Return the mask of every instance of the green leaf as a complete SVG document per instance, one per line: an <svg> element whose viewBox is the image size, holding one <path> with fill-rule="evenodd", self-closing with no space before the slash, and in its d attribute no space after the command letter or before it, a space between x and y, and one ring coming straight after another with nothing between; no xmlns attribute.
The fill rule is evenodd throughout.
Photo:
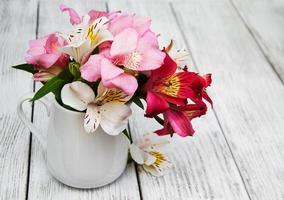
<svg viewBox="0 0 284 200"><path fill-rule="evenodd" d="M55 77L51 79L46 83L38 90L34 96L31 101L33 101L37 100L41 98L47 94L51 92L57 91L57 89L61 88L64 84L65 82L66 81L57 77Z"/></svg>
<svg viewBox="0 0 284 200"><path fill-rule="evenodd" d="M57 77L61 79L66 81L67 82L72 82L74 78L74 77L68 69L66 69L62 71Z"/></svg>
<svg viewBox="0 0 284 200"><path fill-rule="evenodd" d="M55 98L59 101L57 102L61 102L61 90L64 85L73 81L74 79L73 75L72 75L68 69L66 69L60 73L57 77L58 78L63 80L62 84L58 84L60 85L55 89L52 91L55 96Z"/></svg>
<svg viewBox="0 0 284 200"><path fill-rule="evenodd" d="M35 70L33 65L29 64L22 64L14 66L11 67L17 69L21 70L34 74L36 70Z"/></svg>

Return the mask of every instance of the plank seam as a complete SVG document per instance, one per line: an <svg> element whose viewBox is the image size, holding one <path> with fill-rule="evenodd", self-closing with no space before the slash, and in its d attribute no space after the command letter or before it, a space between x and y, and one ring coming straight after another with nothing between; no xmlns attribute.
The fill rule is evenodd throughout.
<svg viewBox="0 0 284 200"><path fill-rule="evenodd" d="M260 43L256 37L252 30L249 26L249 25L245 19L241 14L239 10L233 1L234 0L229 0L230 3L234 9L241 20L251 36L257 45L261 53L264 57L265 59L272 69L282 84L284 85L284 79L283 81L280 75L276 69L276 68L265 52Z"/></svg>
<svg viewBox="0 0 284 200"><path fill-rule="evenodd" d="M236 159L231 148L227 139L225 135L224 130L221 125L220 121L216 112L213 108L212 110L217 121L218 125L225 140L227 146L232 157L239 174L249 199L251 200L251 197L248 191L248 189L246 185L245 181L242 175L239 167L236 161ZM171 10L178 27L180 30L180 32L185 43L186 47L188 50L192 58L192 61L198 72L200 71L193 56L193 54L190 49L189 46L189 44L187 40L184 32L182 28L181 29L181 24L180 24L174 8L171 1L170 3L169 1L170 8Z"/></svg>
<svg viewBox="0 0 284 200"><path fill-rule="evenodd" d="M30 173L31 163L32 145L32 132L30 132L29 139L29 147L28 160L28 164L27 181L26 183L27 187L26 191L26 195L25 199L28 200L29 196L29 191ZM38 38L38 34L39 20L39 0L37 3L36 24L35 31L36 40ZM33 100L31 107L31 122L35 121L34 120L34 116L35 104ZM33 81L33 86L32 91L35 92L36 87L36 83L37 82Z"/></svg>
<svg viewBox="0 0 284 200"><path fill-rule="evenodd" d="M138 166L134 161L134 165L136 177L138 188L140 199L143 200L142 191L140 179L138 170ZM127 127L129 134L129 139L131 143L133 142L131 132L130 124L128 121Z"/></svg>

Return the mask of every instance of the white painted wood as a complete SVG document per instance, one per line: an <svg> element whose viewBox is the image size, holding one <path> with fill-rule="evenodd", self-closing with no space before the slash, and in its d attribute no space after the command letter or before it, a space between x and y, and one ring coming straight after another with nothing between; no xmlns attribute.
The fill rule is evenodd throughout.
<svg viewBox="0 0 284 200"><path fill-rule="evenodd" d="M117 199L140 199L139 194L138 187L134 165L132 164L128 166L125 172L118 180L111 184L97 189L82 190L69 187L57 181L48 173L45 162L44 154L41 147L35 139L32 140L32 151L30 177L29 199L33 200L38 199L43 200L47 199L54 200L59 200L66 199L71 200L98 199L102 200ZM41 1L40 5L39 36L44 35L52 31L61 30L68 30L69 24L69 17L67 17L67 13L61 13L58 7L60 3L64 2L68 5L73 7L81 14L87 13L88 9L94 8L101 10L105 10L105 3L96 1L61 1L57 0L51 4L50 1ZM44 129L47 124L47 119L44 110L41 106L36 104L35 109L35 118L36 124Z"/></svg>
<svg viewBox="0 0 284 200"><path fill-rule="evenodd" d="M284 0L264 0L260 1L256 0L245 0L239 1L233 0L233 2L236 7L244 20L261 46L264 52L275 68L282 80L284 81L284 61L283 57L284 53Z"/></svg>
<svg viewBox="0 0 284 200"><path fill-rule="evenodd" d="M28 131L17 116L16 109L16 105L19 98L26 93L32 91L32 85L31 76L27 73L10 68L13 65L24 63L24 55L28 39L35 37L36 17L36 1L24 1L17 0L13 1L0 1L0 19L1 23L0 28L0 200L23 200L25 197L27 186L27 180L29 149L29 141L30 135ZM27 114L30 115L31 110L31 106L27 104Z"/></svg>
<svg viewBox="0 0 284 200"><path fill-rule="evenodd" d="M185 3L173 3L174 9L177 15L191 49L192 53L197 65L201 72L211 71L213 74L213 86L211 90L214 97L216 112L229 144L232 150L243 178L251 199L263 200L272 199L274 200L283 199L284 195L284 133L284 88L282 84L271 67L267 62L262 53L233 7L229 1L222 0L214 1L200 1L190 0Z"/></svg>
<svg viewBox="0 0 284 200"><path fill-rule="evenodd" d="M182 200L191 199L197 200L198 199L249 199L245 189L237 168L224 138L212 110L209 108L208 115L199 119L193 121L194 128L196 129L196 133L195 137L181 138L177 136L173 137L169 155L175 166L171 173L163 177L156 178L146 173L139 166L139 177L143 199L178 199ZM172 12L168 3L164 3L164 1L130 1L110 1L109 6L111 10L119 9L128 12L134 12L138 15L151 17L154 31L161 34L160 41L163 46L172 38L176 40L181 46L185 43L182 37ZM161 128L154 120L145 118L142 110L134 105L135 113L131 120L131 131L135 143L141 141L143 133ZM191 62L188 62L191 69L195 69Z"/></svg>

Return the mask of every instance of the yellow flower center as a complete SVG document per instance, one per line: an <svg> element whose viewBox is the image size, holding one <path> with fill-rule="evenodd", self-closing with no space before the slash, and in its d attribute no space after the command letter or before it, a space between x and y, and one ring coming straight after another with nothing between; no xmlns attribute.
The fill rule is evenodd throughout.
<svg viewBox="0 0 284 200"><path fill-rule="evenodd" d="M172 75L174 76L171 76L167 78L162 81L162 85L161 85L159 93L160 92L170 96L176 97L178 94L180 87L180 81L178 76Z"/></svg>
<svg viewBox="0 0 284 200"><path fill-rule="evenodd" d="M157 151L152 151L148 153L150 154L156 158L156 160L153 165L154 165L159 168L160 167L162 163L167 161L164 155L161 153Z"/></svg>

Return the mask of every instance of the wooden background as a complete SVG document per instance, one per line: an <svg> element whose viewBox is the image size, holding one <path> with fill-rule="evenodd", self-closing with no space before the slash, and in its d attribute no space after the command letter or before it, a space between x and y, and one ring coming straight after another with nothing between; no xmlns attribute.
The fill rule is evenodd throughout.
<svg viewBox="0 0 284 200"><path fill-rule="evenodd" d="M179 0L175 1L157 0L115 0L106 2L93 0L63 1L77 10L82 14L93 8L101 10L121 10L151 17L153 30L161 34L160 41L162 47L173 37L181 47L188 48L192 59L189 63L190 69L203 73L213 72L213 86L208 90L214 101L214 110L209 109L208 115L193 122L197 134L193 137L182 139L174 136L170 156L175 166L171 173L161 178L154 177L146 173L138 166L130 164L124 174L115 182L99 189L81 190L70 188L53 179L47 171L44 160L44 153L38 143L20 121L16 113L16 102L25 93L33 91L37 88L29 74L14 70L10 66L24 62L24 56L28 40L56 31L65 31L70 29L69 20L66 13L60 13L58 6L62 1L39 0L0 0L0 160L0 200L14 200L34 199L45 200L83 200L91 199L108 200L112 199L177 200L203 200L207 199L222 200L277 200L284 199L284 89L283 85L284 75L284 0ZM143 117L143 112L134 106L135 113L130 121L130 130L135 142L139 141L144 132L154 130L159 127L157 123ZM45 127L47 121L43 109L37 104L26 109L37 126Z"/></svg>

